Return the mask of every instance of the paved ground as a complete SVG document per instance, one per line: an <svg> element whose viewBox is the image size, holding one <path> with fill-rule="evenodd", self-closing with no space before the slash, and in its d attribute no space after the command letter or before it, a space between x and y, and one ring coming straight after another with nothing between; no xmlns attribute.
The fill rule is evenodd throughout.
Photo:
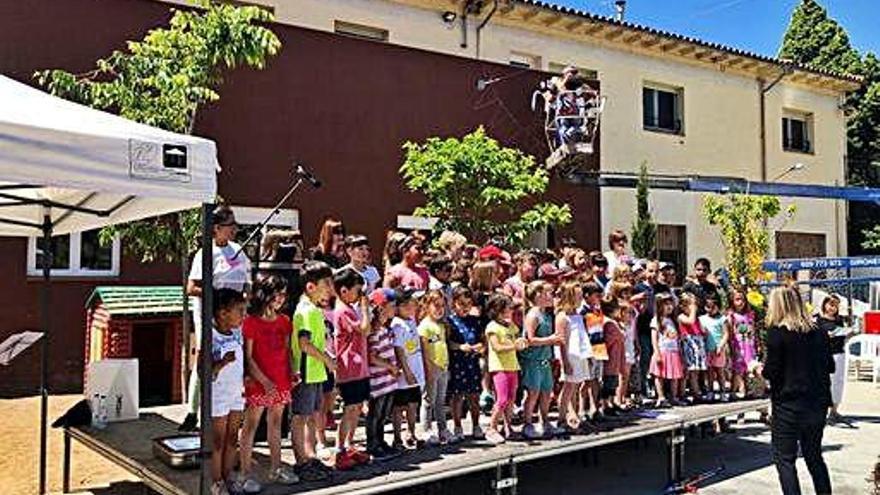
<svg viewBox="0 0 880 495"><path fill-rule="evenodd" d="M532 463L519 468L519 494L659 494L664 486L667 457L663 439L654 438L642 443L635 442L597 450L594 454L578 454ZM770 462L768 430L751 415L743 426L734 425L735 433L710 439L689 438L686 450L686 470L692 472L715 467L722 459L727 469L725 474L707 484L700 493L710 495L779 493L775 470ZM854 419L852 428L832 427L826 429L824 447L836 494L852 495L869 493L866 478L880 455L880 387L866 382L849 382L842 412ZM0 401L0 438L4 439L5 455L0 457L0 484L3 494L36 494L36 470L38 450L38 401L34 398ZM148 492L129 475L88 451L74 446L73 487L83 493L102 495L141 495ZM495 493L490 487L491 472L408 491L420 494L466 494ZM50 439L50 489L60 491L61 451L60 434L55 432ZM57 416L78 399L73 396L52 398L52 417ZM800 460L798 464L805 495L813 493L804 465Z"/></svg>

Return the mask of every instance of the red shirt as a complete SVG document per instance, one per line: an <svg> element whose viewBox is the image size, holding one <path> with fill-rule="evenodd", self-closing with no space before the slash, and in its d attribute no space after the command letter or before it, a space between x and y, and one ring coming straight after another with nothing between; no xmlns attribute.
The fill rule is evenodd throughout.
<svg viewBox="0 0 880 495"><path fill-rule="evenodd" d="M393 288L406 288L414 290L428 290L430 276L429 272L423 265L417 265L411 268L402 262L389 268L389 277L391 281L389 285Z"/></svg>
<svg viewBox="0 0 880 495"><path fill-rule="evenodd" d="M616 375L620 375L624 372L625 364L625 336L618 323L606 317L603 326L603 332L608 354L608 360L604 364L603 373L605 376Z"/></svg>
<svg viewBox="0 0 880 495"><path fill-rule="evenodd" d="M367 335L360 330L361 319L357 312L349 305L337 299L337 305L333 315L333 325L335 330L336 370L336 381L342 383L363 379L369 377L367 342Z"/></svg>
<svg viewBox="0 0 880 495"><path fill-rule="evenodd" d="M245 341L253 341L252 358L256 364L267 378L273 382L279 391L289 391L292 386L291 381L290 358L290 338L292 331L291 323L288 317L284 315L278 315L274 321L268 321L256 316L249 316L245 318L242 328ZM265 393L264 386L250 376L245 381L245 392L247 396L261 395Z"/></svg>

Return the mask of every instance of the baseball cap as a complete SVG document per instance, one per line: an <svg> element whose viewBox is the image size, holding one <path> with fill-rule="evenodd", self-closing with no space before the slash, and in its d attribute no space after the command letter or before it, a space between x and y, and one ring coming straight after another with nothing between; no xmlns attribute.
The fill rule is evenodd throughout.
<svg viewBox="0 0 880 495"><path fill-rule="evenodd" d="M351 248L358 247L369 244L367 237L363 235L356 234L354 235L349 235L344 239L344 244L347 248Z"/></svg>
<svg viewBox="0 0 880 495"><path fill-rule="evenodd" d="M397 296L396 292L393 290L385 288L377 288L370 293L369 298L370 303L375 306L381 306L386 305L390 303L396 302Z"/></svg>
<svg viewBox="0 0 880 495"><path fill-rule="evenodd" d="M478 252L478 258L482 261L491 261L502 260L504 256L502 250L498 247L494 245L488 245L481 248Z"/></svg>

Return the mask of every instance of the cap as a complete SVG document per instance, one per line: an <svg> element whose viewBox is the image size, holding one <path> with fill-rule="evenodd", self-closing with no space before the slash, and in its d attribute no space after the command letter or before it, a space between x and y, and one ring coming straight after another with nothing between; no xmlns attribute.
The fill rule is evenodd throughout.
<svg viewBox="0 0 880 495"><path fill-rule="evenodd" d="M671 269L675 269L675 264L671 262L660 262L659 264L659 268L662 272L662 270Z"/></svg>
<svg viewBox="0 0 880 495"><path fill-rule="evenodd" d="M607 268L608 264L608 261L606 257L602 254L601 253L597 253L592 256L590 261L592 265L606 266Z"/></svg>
<svg viewBox="0 0 880 495"><path fill-rule="evenodd" d="M646 264L644 260L638 259L640 260L634 260L633 265L632 263L631 269L633 273L637 273L642 271L646 269Z"/></svg>
<svg viewBox="0 0 880 495"><path fill-rule="evenodd" d="M354 235L350 235L346 237L344 243L346 248L351 248L358 247L369 244L367 237L363 235L356 234Z"/></svg>
<svg viewBox="0 0 880 495"><path fill-rule="evenodd" d="M369 298L371 304L377 306L382 306L391 303L395 302L397 299L397 295L394 290L389 289L385 288L377 288L370 293Z"/></svg>
<svg viewBox="0 0 880 495"><path fill-rule="evenodd" d="M494 245L488 245L481 248L478 252L478 258L482 261L490 261L499 260L503 259L503 254L502 250L498 247Z"/></svg>

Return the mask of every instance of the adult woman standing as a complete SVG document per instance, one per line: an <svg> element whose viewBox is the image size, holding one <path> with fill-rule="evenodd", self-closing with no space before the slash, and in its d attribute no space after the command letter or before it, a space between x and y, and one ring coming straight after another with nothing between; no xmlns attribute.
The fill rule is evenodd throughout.
<svg viewBox="0 0 880 495"><path fill-rule="evenodd" d="M827 468L822 456L821 445L827 409L831 404L830 375L834 370L834 363L831 357L828 333L818 330L810 320L796 289L781 286L771 291L767 316L766 361L762 373L770 382L772 410L771 441L774 460L784 495L801 495L795 464L799 445L813 482L815 491L818 495L832 494L831 485Z"/></svg>
<svg viewBox="0 0 880 495"><path fill-rule="evenodd" d="M825 332L829 335L831 352L835 367L834 373L831 377L831 403L828 419L832 424L844 420L838 412L838 408L842 400L846 380L845 349L846 336L841 334L840 328L844 326L844 320L839 316L840 300L837 295L828 295L822 301L820 313L815 320L819 330Z"/></svg>

